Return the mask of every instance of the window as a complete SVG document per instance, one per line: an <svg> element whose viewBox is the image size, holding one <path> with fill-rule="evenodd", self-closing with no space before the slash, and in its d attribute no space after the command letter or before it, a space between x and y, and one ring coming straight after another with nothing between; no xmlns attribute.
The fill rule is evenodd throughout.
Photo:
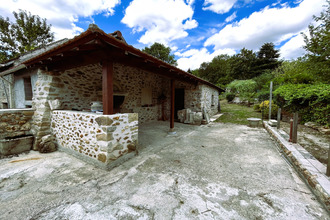
<svg viewBox="0 0 330 220"><path fill-rule="evenodd" d="M143 88L141 94L141 105L143 106L147 106L152 105L152 89L150 88Z"/></svg>
<svg viewBox="0 0 330 220"><path fill-rule="evenodd" d="M214 106L215 105L214 100L214 95L212 93L211 102L211 106Z"/></svg>
<svg viewBox="0 0 330 220"><path fill-rule="evenodd" d="M32 89L31 79L30 77L26 77L25 79L24 77L24 86L25 100L27 101L31 101L32 99L33 94Z"/></svg>

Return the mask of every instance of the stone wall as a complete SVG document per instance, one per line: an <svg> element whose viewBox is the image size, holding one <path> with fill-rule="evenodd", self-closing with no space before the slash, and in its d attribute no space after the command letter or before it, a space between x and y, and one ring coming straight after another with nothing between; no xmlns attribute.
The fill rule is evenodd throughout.
<svg viewBox="0 0 330 220"><path fill-rule="evenodd" d="M33 92L33 96L32 105L35 110L33 117L33 122L31 127L31 131L35 137L34 145L32 150L39 150L39 145L42 137L46 135L50 134L50 128L51 114L49 105L47 100L51 100L55 99L60 98L60 93L59 95L54 87L62 85L55 79L57 74L39 69L37 73L37 80Z"/></svg>
<svg viewBox="0 0 330 220"><path fill-rule="evenodd" d="M33 109L3 109L1 110L0 111L0 139L3 139L9 137L15 137L25 135L29 135L30 133L31 123L32 117L34 113Z"/></svg>
<svg viewBox="0 0 330 220"><path fill-rule="evenodd" d="M200 85L201 97L201 105L208 113L211 116L217 113L218 112L219 98L219 94L218 90L206 85Z"/></svg>
<svg viewBox="0 0 330 220"><path fill-rule="evenodd" d="M132 155L136 150L138 139L138 114L134 113L124 114L104 115L75 111L53 111L51 125L52 133L55 137L60 148L70 152L81 156L89 162L92 162L102 167L110 168L123 158L127 158L128 154Z"/></svg>
<svg viewBox="0 0 330 220"><path fill-rule="evenodd" d="M168 119L170 115L170 80L159 75L144 71L140 69L123 65L115 62L114 67L114 94L120 94L126 97L118 113L139 113L139 123L158 120L162 115L160 102L157 98L163 94L168 98L165 104L165 114ZM63 104L63 109L68 110L89 110L92 101L102 101L102 68L100 64L93 64L72 69L59 73L44 73L43 77L39 76L35 91L37 102L47 105L46 100L60 99ZM217 101L218 93L216 90L204 85L198 85L180 81L175 81L176 88L185 88L185 108L189 108L196 112L201 112L204 106L210 114L216 113L218 102L211 104L212 94ZM151 103L147 106L142 106L142 90L148 87L151 91ZM43 99L46 95L48 96L47 99ZM40 71L37 73L40 75Z"/></svg>
<svg viewBox="0 0 330 220"><path fill-rule="evenodd" d="M161 115L161 106L157 98L163 93L167 95L168 99L168 103L166 106L166 113L169 118L169 109L170 97L169 90L170 82L169 80L158 75L146 72L137 68L125 66L116 62L114 65L114 94L120 94L125 96L125 100L121 106L119 113L139 113L139 122L143 123L147 121L157 120ZM51 84L51 91L55 92L56 97L60 99L63 104L63 108L67 110L75 109L76 110L89 110L92 101L102 101L102 67L98 63L86 66L80 67L68 70L61 73L52 80L57 82ZM152 94L152 103L148 106L142 106L141 101L142 88L151 88ZM49 99L54 99L54 97L49 97Z"/></svg>
<svg viewBox="0 0 330 220"><path fill-rule="evenodd" d="M91 102L94 101L102 101L102 68L100 64L94 64L67 70L61 73L56 77L56 81L58 84L54 85L53 83L52 87L60 96L60 100L62 101L64 109L73 110L90 110Z"/></svg>
<svg viewBox="0 0 330 220"><path fill-rule="evenodd" d="M151 73L132 67L125 66L121 64L116 63L114 66L114 81L119 83L119 90L127 93L125 100L122 106L121 112L133 112L139 114L139 123L145 123L143 122L158 120L161 116L161 105L157 98L163 94L167 97L167 102L165 110L165 113L168 119L170 114L170 109L169 105L170 101L170 80L156 74ZM141 102L142 90L144 88L151 88L152 94L152 101L151 106L143 107Z"/></svg>
<svg viewBox="0 0 330 220"><path fill-rule="evenodd" d="M185 90L185 98L184 96L185 101L184 105L185 109L189 109L193 112L202 112L203 108L207 111L210 116L215 115L218 111L218 100L219 94L218 90L206 85L195 85L179 81L179 82L176 83L176 88L184 88Z"/></svg>

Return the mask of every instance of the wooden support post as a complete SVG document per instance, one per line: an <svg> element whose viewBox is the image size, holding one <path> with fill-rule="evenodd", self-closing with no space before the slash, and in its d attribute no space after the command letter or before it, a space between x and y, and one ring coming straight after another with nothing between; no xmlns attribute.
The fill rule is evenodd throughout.
<svg viewBox="0 0 330 220"><path fill-rule="evenodd" d="M326 173L327 176L330 176L330 145L329 143L328 156L328 161Z"/></svg>
<svg viewBox="0 0 330 220"><path fill-rule="evenodd" d="M280 129L280 125L281 115L281 108L278 109L277 118L277 129Z"/></svg>
<svg viewBox="0 0 330 220"><path fill-rule="evenodd" d="M174 109L175 101L175 80L173 79L171 79L171 109L170 124L170 130L173 130L174 126L174 121L175 107Z"/></svg>
<svg viewBox="0 0 330 220"><path fill-rule="evenodd" d="M114 113L113 108L113 62L109 61L104 61L102 64L103 68L102 69L102 92L103 98L102 96L103 104L103 115L109 115Z"/></svg>
<svg viewBox="0 0 330 220"><path fill-rule="evenodd" d="M297 143L297 138L298 134L297 136L298 130L298 114L296 111L294 114L293 120L292 135L292 143Z"/></svg>

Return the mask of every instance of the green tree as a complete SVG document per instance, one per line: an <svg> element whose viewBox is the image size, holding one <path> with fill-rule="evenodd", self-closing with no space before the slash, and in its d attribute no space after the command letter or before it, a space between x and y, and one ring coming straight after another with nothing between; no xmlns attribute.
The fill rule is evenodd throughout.
<svg viewBox="0 0 330 220"><path fill-rule="evenodd" d="M4 18L0 16L0 62L3 62L9 59L16 57L20 54L34 49L38 47L46 45L54 40L54 33L50 32L51 25L46 24L46 19L42 19L38 16L19 9L19 12L13 12L16 22L14 23L11 22L8 17Z"/></svg>
<svg viewBox="0 0 330 220"><path fill-rule="evenodd" d="M280 85L291 83L294 84L311 84L315 82L315 78L312 73L310 63L304 58L298 58L298 59L290 61L284 61L277 69L273 71L273 73L275 77L274 83Z"/></svg>
<svg viewBox="0 0 330 220"><path fill-rule="evenodd" d="M231 74L233 78L241 80L250 79L254 77L255 75L254 68L257 58L256 54L251 50L249 50L245 48L244 48L239 51L241 52L237 54L233 56L232 56L230 60L232 69Z"/></svg>
<svg viewBox="0 0 330 220"><path fill-rule="evenodd" d="M155 42L154 44L149 47L145 47L142 51L147 53L159 59L172 65L177 66L177 62L175 59L174 55L171 55L171 49L168 47L167 47L160 43Z"/></svg>
<svg viewBox="0 0 330 220"><path fill-rule="evenodd" d="M320 16L314 16L314 20L316 21L316 25L309 25L309 33L310 37L304 34L305 45L304 47L308 52L307 56L313 69L311 70L315 73L315 77L318 77L320 81L323 81L329 84L330 80L330 52L329 48L330 38L330 1L327 0L327 5L325 5L326 9L322 12L321 12Z"/></svg>
<svg viewBox="0 0 330 220"><path fill-rule="evenodd" d="M267 70L273 70L277 68L281 63L278 59L280 56L279 50L276 50L274 44L272 43L264 43L261 47L257 53L257 60L255 66L254 65L255 76L261 75L263 73Z"/></svg>
<svg viewBox="0 0 330 220"><path fill-rule="evenodd" d="M211 62L207 63L206 62L202 63L199 69L198 70L199 77L200 77L214 84L216 84L222 87L227 84L231 82L233 79L230 73L231 71L231 66L229 61L230 57L231 56L225 55L220 55L215 57L214 57Z"/></svg>

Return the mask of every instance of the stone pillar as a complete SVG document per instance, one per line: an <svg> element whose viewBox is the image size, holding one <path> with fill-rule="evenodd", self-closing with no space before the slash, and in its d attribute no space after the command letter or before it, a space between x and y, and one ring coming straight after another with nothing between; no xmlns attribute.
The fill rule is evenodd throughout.
<svg viewBox="0 0 330 220"><path fill-rule="evenodd" d="M51 121L51 111L47 100L52 100L58 97L58 93L57 88L65 87L60 79L53 74L55 73L45 71L39 69L37 73L38 74L38 78L35 86L35 90L33 92L33 100L32 105L35 110L33 118L32 126L31 130L35 137L34 145L32 150L38 150L40 141L42 137L51 133L50 127Z"/></svg>

